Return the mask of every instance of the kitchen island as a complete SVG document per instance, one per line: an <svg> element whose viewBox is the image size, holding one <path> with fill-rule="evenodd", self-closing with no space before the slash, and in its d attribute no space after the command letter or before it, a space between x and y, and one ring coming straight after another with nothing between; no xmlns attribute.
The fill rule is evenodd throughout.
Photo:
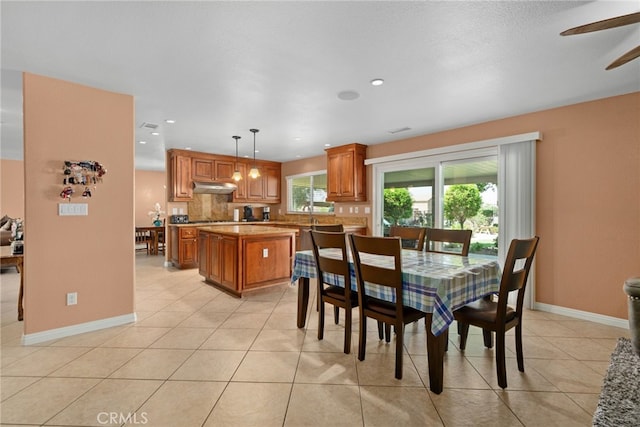
<svg viewBox="0 0 640 427"><path fill-rule="evenodd" d="M198 266L200 275L204 277L206 282L210 283L236 296L240 296L245 292L290 281L292 270L292 264L296 246L296 229L257 225L216 225L212 226L198 227Z"/></svg>

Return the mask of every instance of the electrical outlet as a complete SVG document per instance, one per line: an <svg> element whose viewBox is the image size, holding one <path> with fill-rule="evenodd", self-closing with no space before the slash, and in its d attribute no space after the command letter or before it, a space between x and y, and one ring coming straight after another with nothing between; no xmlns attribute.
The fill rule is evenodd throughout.
<svg viewBox="0 0 640 427"><path fill-rule="evenodd" d="M66 296L66 300L67 304L66 305L68 306L77 304L77 292L73 292L71 293L67 293Z"/></svg>
<svg viewBox="0 0 640 427"><path fill-rule="evenodd" d="M339 208L339 213L343 213L343 208L341 205Z"/></svg>
<svg viewBox="0 0 640 427"><path fill-rule="evenodd" d="M364 213L366 214L370 214L371 212L371 210L369 206L365 206L364 209Z"/></svg>
<svg viewBox="0 0 640 427"><path fill-rule="evenodd" d="M263 258L268 258L268 248L263 248Z"/></svg>
<svg viewBox="0 0 640 427"><path fill-rule="evenodd" d="M359 214L359 207L357 206L354 208L355 210L356 215L358 212Z"/></svg>
<svg viewBox="0 0 640 427"><path fill-rule="evenodd" d="M349 213L353 213L353 207L350 206L349 209Z"/></svg>

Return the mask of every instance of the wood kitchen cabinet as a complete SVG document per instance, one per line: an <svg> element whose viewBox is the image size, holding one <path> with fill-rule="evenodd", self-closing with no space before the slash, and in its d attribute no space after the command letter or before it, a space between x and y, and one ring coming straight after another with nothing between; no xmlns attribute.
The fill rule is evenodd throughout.
<svg viewBox="0 0 640 427"><path fill-rule="evenodd" d="M292 263L295 252L295 230L261 225L222 225L218 226L200 227L199 232L199 257L200 263L199 272L207 281L239 297L246 291L289 282L292 271Z"/></svg>
<svg viewBox="0 0 640 427"><path fill-rule="evenodd" d="M253 179L247 176L247 201L270 203L280 203L281 199L281 167L279 163L273 163L261 162L256 164L260 172L260 177Z"/></svg>
<svg viewBox="0 0 640 427"><path fill-rule="evenodd" d="M255 162L261 173L259 178L253 179L248 176L248 172L253 165L253 161L236 161L234 157L175 149L167 150L168 177L169 181L168 201L175 202L193 201L193 182L233 182L239 187L233 194L233 202L276 203L281 203L281 163L261 160ZM244 178L237 183L231 179L236 167Z"/></svg>
<svg viewBox="0 0 640 427"><path fill-rule="evenodd" d="M198 234L196 227L175 227L171 227L171 260L174 266L181 269L198 267L198 242L197 238Z"/></svg>
<svg viewBox="0 0 640 427"><path fill-rule="evenodd" d="M209 182L217 181L218 182L231 182L231 177L234 171L234 161L229 160L210 158L194 157L192 160L192 177L194 181Z"/></svg>
<svg viewBox="0 0 640 427"><path fill-rule="evenodd" d="M203 276L207 280L223 286L234 292L238 291L237 286L237 238L209 233L200 233L198 238L199 244L199 274Z"/></svg>
<svg viewBox="0 0 640 427"><path fill-rule="evenodd" d="M169 169L169 191L168 200L172 202L189 201L193 199L193 188L191 174L192 160L190 157L170 152L167 154Z"/></svg>
<svg viewBox="0 0 640 427"><path fill-rule="evenodd" d="M361 144L350 144L342 146L326 149L327 157L327 201L340 202L361 202L367 200L366 187L366 169L364 163L366 156L366 146Z"/></svg>
<svg viewBox="0 0 640 427"><path fill-rule="evenodd" d="M247 171L248 171L247 164L239 161L233 171L238 170L243 178L237 182L234 181L237 186L237 190L233 194L233 202L246 202L247 198L247 180L248 182Z"/></svg>

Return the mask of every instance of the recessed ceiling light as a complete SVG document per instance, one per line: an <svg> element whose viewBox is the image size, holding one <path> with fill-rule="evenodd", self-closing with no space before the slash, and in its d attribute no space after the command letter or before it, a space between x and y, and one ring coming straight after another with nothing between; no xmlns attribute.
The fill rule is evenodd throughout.
<svg viewBox="0 0 640 427"><path fill-rule="evenodd" d="M185 147L185 150L190 150L193 148L189 147Z"/></svg>
<svg viewBox="0 0 640 427"><path fill-rule="evenodd" d="M323 145L326 147L330 147L331 145L332 144L327 144L329 143Z"/></svg>
<svg viewBox="0 0 640 427"><path fill-rule="evenodd" d="M151 132L151 135L157 136L160 135L158 132Z"/></svg>
<svg viewBox="0 0 640 427"><path fill-rule="evenodd" d="M146 145L146 141L139 141L139 143L144 145L145 143Z"/></svg>
<svg viewBox="0 0 640 427"><path fill-rule="evenodd" d="M303 138L299 137L295 137L294 139L295 141L299 141Z"/></svg>
<svg viewBox="0 0 640 427"><path fill-rule="evenodd" d="M166 119L165 122L169 124L174 124L175 122L175 120L171 119Z"/></svg>
<svg viewBox="0 0 640 427"><path fill-rule="evenodd" d="M342 91L337 94L338 98L342 100L348 101L357 99L360 96L358 92L350 90L345 90L347 91Z"/></svg>
<svg viewBox="0 0 640 427"><path fill-rule="evenodd" d="M383 79L377 78L370 81L371 85L375 86L379 86L383 85L384 81Z"/></svg>

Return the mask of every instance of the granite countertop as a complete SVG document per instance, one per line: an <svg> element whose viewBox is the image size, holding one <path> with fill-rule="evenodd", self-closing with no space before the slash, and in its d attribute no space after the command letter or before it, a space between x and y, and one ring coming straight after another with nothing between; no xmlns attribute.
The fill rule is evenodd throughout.
<svg viewBox="0 0 640 427"><path fill-rule="evenodd" d="M296 234L296 229L268 226L251 223L252 224L242 225L239 224L235 225L224 224L220 225L208 225L199 227L200 231L226 235L240 236L244 236L248 235L252 236L261 235L271 235Z"/></svg>
<svg viewBox="0 0 640 427"><path fill-rule="evenodd" d="M224 226L267 226L272 228L275 226L301 227L300 228L312 226L307 222L268 221L260 221L250 222L242 221L236 222L232 221L226 222L213 222L204 222L181 224L168 224L169 226L178 227L204 227L217 226L215 227ZM343 224L345 230L365 228L367 227L365 225L355 224Z"/></svg>

